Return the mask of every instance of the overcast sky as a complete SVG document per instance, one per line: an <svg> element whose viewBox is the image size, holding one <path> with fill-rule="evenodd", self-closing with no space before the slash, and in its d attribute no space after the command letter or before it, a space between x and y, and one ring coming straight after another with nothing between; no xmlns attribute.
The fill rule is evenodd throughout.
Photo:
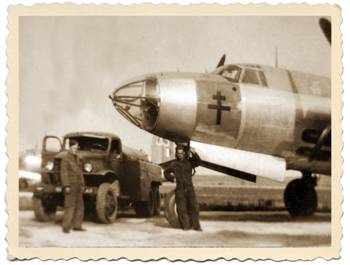
<svg viewBox="0 0 350 265"><path fill-rule="evenodd" d="M118 134L126 145L150 152L150 143L152 135L139 129L122 118L113 107L107 96L122 82L134 76L155 72L172 71L204 72L213 70L223 53L227 54L227 63L252 63L270 65L274 64L275 47L278 47L280 67L322 75L330 77L330 48L318 25L318 17L20 17L20 150L28 149L41 144L42 137L46 134L62 135L68 132L80 130L106 131Z"/></svg>

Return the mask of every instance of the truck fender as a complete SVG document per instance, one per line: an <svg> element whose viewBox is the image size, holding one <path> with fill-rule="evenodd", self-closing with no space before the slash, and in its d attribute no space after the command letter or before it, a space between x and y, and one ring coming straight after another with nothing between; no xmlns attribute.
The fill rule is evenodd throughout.
<svg viewBox="0 0 350 265"><path fill-rule="evenodd" d="M115 180L111 185L115 193L116 197L119 197L120 193L120 188L119 181L117 180Z"/></svg>
<svg viewBox="0 0 350 265"><path fill-rule="evenodd" d="M113 171L111 170L103 170L99 171L93 174L100 175L105 175L112 174L116 176L118 178L117 174Z"/></svg>

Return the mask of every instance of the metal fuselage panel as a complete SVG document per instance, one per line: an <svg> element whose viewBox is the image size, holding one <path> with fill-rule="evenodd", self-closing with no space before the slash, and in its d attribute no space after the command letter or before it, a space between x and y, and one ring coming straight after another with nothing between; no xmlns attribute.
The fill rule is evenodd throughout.
<svg viewBox="0 0 350 265"><path fill-rule="evenodd" d="M153 133L165 138L172 139L176 141L190 138L197 123L196 121L197 115L197 104L198 100L197 93L197 89L195 80L187 78L166 79L158 78L158 84L160 88L160 103L159 115Z"/></svg>

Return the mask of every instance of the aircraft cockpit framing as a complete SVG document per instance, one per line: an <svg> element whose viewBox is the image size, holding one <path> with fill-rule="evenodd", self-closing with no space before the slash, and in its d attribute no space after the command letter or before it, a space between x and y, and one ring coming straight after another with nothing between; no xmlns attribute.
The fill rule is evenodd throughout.
<svg viewBox="0 0 350 265"><path fill-rule="evenodd" d="M151 130L155 125L158 115L160 102L158 89L157 80L152 78L148 78L148 79L132 82L118 88L113 94L111 98L114 106L119 113L135 125L143 129L147 130Z"/></svg>
<svg viewBox="0 0 350 265"><path fill-rule="evenodd" d="M220 75L222 76L226 79L231 82L238 83L245 83L257 85L265 87L267 87L267 81L265 75L263 71L259 65L248 65L228 64L230 65L225 65L218 68L212 73Z"/></svg>

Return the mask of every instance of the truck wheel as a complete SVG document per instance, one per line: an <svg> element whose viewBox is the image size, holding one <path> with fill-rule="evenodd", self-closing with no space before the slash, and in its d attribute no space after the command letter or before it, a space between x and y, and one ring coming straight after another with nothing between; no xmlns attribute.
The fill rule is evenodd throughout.
<svg viewBox="0 0 350 265"><path fill-rule="evenodd" d="M115 220L117 215L118 207L117 197L115 192L111 184L107 183L104 183L99 186L96 199L96 212L98 220L102 223L108 224L109 223L113 223Z"/></svg>
<svg viewBox="0 0 350 265"><path fill-rule="evenodd" d="M153 211L153 215L155 216L159 216L160 214L160 198L159 185L155 185L151 187L153 188L152 189Z"/></svg>
<svg viewBox="0 0 350 265"><path fill-rule="evenodd" d="M166 218L170 225L174 228L180 228L180 224L178 220L177 210L176 209L175 194L175 190L173 190L166 194L164 202L164 213Z"/></svg>
<svg viewBox="0 0 350 265"><path fill-rule="evenodd" d="M53 204L50 204L48 200L44 200L35 196L33 196L32 200L34 212L35 216L38 221L43 222L53 221L55 218L57 206Z"/></svg>

